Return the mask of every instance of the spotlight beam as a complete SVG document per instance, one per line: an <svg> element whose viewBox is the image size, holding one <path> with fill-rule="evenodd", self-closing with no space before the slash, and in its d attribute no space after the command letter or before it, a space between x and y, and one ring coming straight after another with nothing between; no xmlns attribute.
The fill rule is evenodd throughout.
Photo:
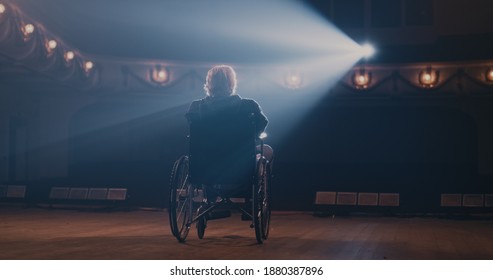
<svg viewBox="0 0 493 280"><path fill-rule="evenodd" d="M366 58L368 58L374 55L375 54L375 50L374 47L370 44L368 43L366 43L361 46L361 55Z"/></svg>

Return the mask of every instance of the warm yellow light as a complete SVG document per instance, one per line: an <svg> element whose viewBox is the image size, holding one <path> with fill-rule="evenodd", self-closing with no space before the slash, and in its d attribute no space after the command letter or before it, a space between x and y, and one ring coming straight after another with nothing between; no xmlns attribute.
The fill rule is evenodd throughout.
<svg viewBox="0 0 493 280"><path fill-rule="evenodd" d="M359 75L357 79L358 79L358 83L361 84L365 84L366 82L366 77L363 75Z"/></svg>
<svg viewBox="0 0 493 280"><path fill-rule="evenodd" d="M0 3L0 14L3 14L6 10L6 9L5 5Z"/></svg>
<svg viewBox="0 0 493 280"><path fill-rule="evenodd" d="M24 33L26 36L33 33L35 28L33 24L26 24L23 29Z"/></svg>
<svg viewBox="0 0 493 280"><path fill-rule="evenodd" d="M49 49L53 50L54 49L57 47L57 42L54 40L49 40L47 45Z"/></svg>
<svg viewBox="0 0 493 280"><path fill-rule="evenodd" d="M75 53L72 51L67 51L64 56L66 61L68 62L74 59L75 57Z"/></svg>
<svg viewBox="0 0 493 280"><path fill-rule="evenodd" d="M91 61L86 61L84 64L84 70L87 72L91 70L94 66L93 62Z"/></svg>
<svg viewBox="0 0 493 280"><path fill-rule="evenodd" d="M166 72L163 70L162 70L158 72L158 77L161 79L165 79L167 76Z"/></svg>
<svg viewBox="0 0 493 280"><path fill-rule="evenodd" d="M432 70L431 68L420 72L419 77L419 81L422 86L427 87L434 87L438 82L438 73L436 70Z"/></svg>
<svg viewBox="0 0 493 280"><path fill-rule="evenodd" d="M490 68L487 72L486 76L486 80L490 82L493 82L493 68Z"/></svg>
<svg viewBox="0 0 493 280"><path fill-rule="evenodd" d="M429 73L425 73L423 76L423 80L429 82L431 79L431 75Z"/></svg>
<svg viewBox="0 0 493 280"><path fill-rule="evenodd" d="M361 71L356 72L353 77L353 84L356 88L361 89L365 89L369 87L371 76L370 78L370 73L369 73L364 70L359 70Z"/></svg>
<svg viewBox="0 0 493 280"><path fill-rule="evenodd" d="M48 40L47 42L46 40L45 46L48 53L48 56L52 55L54 52L54 50L57 46L57 42L54 40Z"/></svg>
<svg viewBox="0 0 493 280"><path fill-rule="evenodd" d="M163 84L167 82L169 78L169 74L167 70L167 69L162 66L157 66L152 70L151 75L151 80L157 83Z"/></svg>

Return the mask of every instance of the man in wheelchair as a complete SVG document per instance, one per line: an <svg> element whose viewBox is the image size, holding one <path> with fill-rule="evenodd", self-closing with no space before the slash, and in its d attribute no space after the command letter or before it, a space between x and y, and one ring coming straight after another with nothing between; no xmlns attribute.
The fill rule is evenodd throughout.
<svg viewBox="0 0 493 280"><path fill-rule="evenodd" d="M270 181L273 152L270 146L263 144L262 135L268 122L258 103L250 99L244 99L236 94L236 74L232 67L224 65L212 67L208 72L204 88L207 96L192 103L187 114L190 130L190 155L181 157L175 164L172 174L170 192L170 221L172 232L180 242L184 242L192 223L197 223L198 238L203 238L207 222L214 210L226 206L238 209L247 219L252 221L251 227L255 228L257 242L261 243L267 238L270 218ZM232 197L245 197L245 204L240 206L230 201Z"/></svg>

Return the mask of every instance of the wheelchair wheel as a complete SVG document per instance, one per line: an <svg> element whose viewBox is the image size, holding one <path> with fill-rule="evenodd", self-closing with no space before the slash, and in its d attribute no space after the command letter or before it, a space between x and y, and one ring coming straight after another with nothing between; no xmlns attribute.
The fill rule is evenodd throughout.
<svg viewBox="0 0 493 280"><path fill-rule="evenodd" d="M207 222L205 217L203 217L198 220L196 225L197 229L198 238L201 239L203 239L205 232L205 231L207 224L206 224Z"/></svg>
<svg viewBox="0 0 493 280"><path fill-rule="evenodd" d="M258 161L257 166L255 182L253 189L253 221L257 242L260 244L268 238L269 232L271 211L270 206L270 172L267 161L264 157Z"/></svg>
<svg viewBox="0 0 493 280"><path fill-rule="evenodd" d="M197 234L199 239L203 239L207 225L207 218L204 216L198 220L196 224ZM204 210L205 205L203 205L199 207L197 211L197 216L201 214Z"/></svg>
<svg viewBox="0 0 493 280"><path fill-rule="evenodd" d="M271 209L271 171L270 166L267 165L265 170L265 174L264 195L263 203L262 218L261 223L262 221L263 229L262 234L264 239L268 239L270 227Z"/></svg>
<svg viewBox="0 0 493 280"><path fill-rule="evenodd" d="M193 197L195 192L193 186L188 181L189 161L187 156L183 156L175 162L172 171L170 183L169 208L169 218L172 234L176 237L179 242L184 242L190 229L190 222L195 214Z"/></svg>

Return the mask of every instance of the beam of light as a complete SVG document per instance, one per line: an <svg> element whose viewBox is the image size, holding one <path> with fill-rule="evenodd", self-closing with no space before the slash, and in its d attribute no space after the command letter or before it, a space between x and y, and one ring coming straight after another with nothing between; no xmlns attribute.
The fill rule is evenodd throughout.
<svg viewBox="0 0 493 280"><path fill-rule="evenodd" d="M270 120L268 131L271 136L269 141L280 142L297 128L305 118L328 92L352 66L362 58L367 58L375 53L375 49L369 44L359 45L334 26L312 10L298 2L288 1L278 2L271 1L259 3L257 7L264 12L256 11L261 15L267 15L252 23L244 23L241 15L236 15L235 28L229 29L218 28L218 32L223 32L236 39L253 42L264 47L256 50L260 53L265 52L267 58L270 47L278 50L273 60L249 63L253 67L263 68L263 72L254 70L254 74L269 77L273 80L283 81L285 87L290 91L286 92L281 89L270 88L264 91L256 91L247 84L239 84L239 92L247 94L259 102Z"/></svg>
<svg viewBox="0 0 493 280"><path fill-rule="evenodd" d="M367 58L373 56L375 54L375 50L373 46L370 44L366 43L361 46L361 52L363 57Z"/></svg>
<svg viewBox="0 0 493 280"><path fill-rule="evenodd" d="M237 69L239 82L238 91L241 96L256 99L260 104L271 121L268 128L271 140L280 139L300 122L354 64L366 55L371 55L369 47L361 46L350 38L312 9L299 1L272 1L254 0L250 1L220 0L212 2L172 0L153 5L145 5L138 2L113 7L112 13L119 15L112 23L118 26L127 26L131 22L161 27L158 29L142 29L142 44L146 43L147 38L162 47L161 53L167 53L179 59L204 60L213 64L230 64ZM293 71L298 74L288 76L288 89L283 85L271 88L270 81L286 82L286 73ZM247 81L258 80L255 85Z"/></svg>
<svg viewBox="0 0 493 280"><path fill-rule="evenodd" d="M202 1L198 0L138 1L90 1L86 2L55 0L45 0L43 4L32 1L25 8L36 9L37 13L48 17L54 14L90 16L90 21L77 18L64 17L69 24L93 31L97 35L103 36L100 43L106 45L105 49L92 47L87 37L69 33L69 40L81 50L95 55L126 56L144 57L148 59L166 59L213 62L247 63L286 62L289 58L314 57L321 55L346 53L352 49L357 49L358 45L320 15L300 1L289 0L277 1L249 0L250 1L228 0ZM55 33L60 26L53 25Z"/></svg>
<svg viewBox="0 0 493 280"><path fill-rule="evenodd" d="M136 27L140 32L139 39L120 46L138 49L142 45L148 46L156 44L164 57L168 54L178 59L185 58L192 60L206 60L212 64L226 63L236 67L239 77L238 91L241 96L256 99L260 104L271 121L268 128L269 141L275 142L294 129L302 120L350 68L368 52L325 19L302 3L290 0L280 1L253 0L249 1L225 0L211 1L156 1L151 4L135 1L108 7L103 2L85 3L81 6L81 10L89 10L94 22L107 21L111 26ZM186 108L192 100L178 101L167 98L159 108L140 107L130 114L123 110L114 112L104 124L93 124L81 131L75 132L72 136L83 135L102 128L118 126L157 112L174 112L173 108ZM272 87L269 81L283 81L287 71L294 69L299 76L289 78L296 88L289 91L282 87ZM170 122L186 123L181 111L172 117L183 118L178 120L170 118ZM253 79L247 76L259 77L256 85L244 82ZM68 62L74 58L74 53L68 51L65 57ZM111 7L111 17L106 11ZM108 49L115 49L110 45Z"/></svg>
<svg viewBox="0 0 493 280"><path fill-rule="evenodd" d="M315 11L303 3L291 0L279 1L253 0L249 1L229 0L206 1L192 0L188 1L170 0L147 4L136 1L111 6L112 16L108 20L108 15L98 10L106 10L102 3L84 5L83 9L90 10L95 22L104 20L122 29L139 27L139 40L132 41L132 46L136 47L141 45L152 46L144 49L151 51L152 58L159 60L159 55L172 57L178 60L185 59L213 64L231 64L237 71L239 76L238 93L244 97L257 99L271 121L268 129L272 132L269 140L279 138L294 127L327 93L350 68L368 52ZM298 74L288 76L289 90L282 84L291 70ZM272 80L281 83L278 87L272 86ZM157 46L159 54L152 53ZM122 44L119 48L124 48L126 44Z"/></svg>

